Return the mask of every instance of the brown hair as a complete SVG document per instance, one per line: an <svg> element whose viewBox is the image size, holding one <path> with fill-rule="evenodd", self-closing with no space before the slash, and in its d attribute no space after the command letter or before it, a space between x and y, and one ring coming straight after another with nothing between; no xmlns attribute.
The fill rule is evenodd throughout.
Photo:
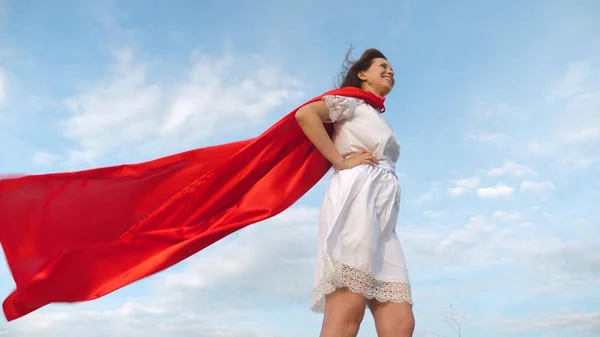
<svg viewBox="0 0 600 337"><path fill-rule="evenodd" d="M372 64L374 59L379 58L387 59L382 52L374 48L372 48L365 50L359 59L355 61L350 60L350 56L353 48L351 45L346 54L341 73L338 76L337 87L342 88L351 86L359 88L362 88L362 81L358 77L359 73L368 69Z"/></svg>

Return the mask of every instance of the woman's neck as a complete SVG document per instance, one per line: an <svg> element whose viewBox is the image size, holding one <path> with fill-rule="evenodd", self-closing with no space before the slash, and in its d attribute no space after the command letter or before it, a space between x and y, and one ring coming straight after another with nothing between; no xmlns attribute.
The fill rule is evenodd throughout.
<svg viewBox="0 0 600 337"><path fill-rule="evenodd" d="M383 95L379 92L369 85L365 83L363 83L361 87L362 87L362 90L367 91L372 93L378 97L380 98L384 98L386 96L384 95Z"/></svg>

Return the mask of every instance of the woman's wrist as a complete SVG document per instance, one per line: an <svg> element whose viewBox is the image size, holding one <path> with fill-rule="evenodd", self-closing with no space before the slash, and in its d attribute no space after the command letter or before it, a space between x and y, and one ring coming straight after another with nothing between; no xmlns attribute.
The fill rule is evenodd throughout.
<svg viewBox="0 0 600 337"><path fill-rule="evenodd" d="M342 169L343 165L345 161L345 159L341 156L335 160L331 161L333 168L337 170Z"/></svg>

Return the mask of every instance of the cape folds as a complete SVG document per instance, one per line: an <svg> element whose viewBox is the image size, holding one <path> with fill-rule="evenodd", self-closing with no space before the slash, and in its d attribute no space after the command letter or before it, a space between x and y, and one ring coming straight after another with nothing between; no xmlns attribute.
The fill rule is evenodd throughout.
<svg viewBox="0 0 600 337"><path fill-rule="evenodd" d="M100 168L75 172L34 175L0 180L0 240L17 289L4 300L3 307L7 321L17 319L50 303L88 301L105 295L140 279L172 266L228 235L246 226L269 218L288 208L318 182L330 168L330 164L305 136L294 118L299 106L255 139L197 149L137 164ZM383 110L384 99L352 86L330 91L303 104L314 102L326 95L340 95L358 98Z"/></svg>

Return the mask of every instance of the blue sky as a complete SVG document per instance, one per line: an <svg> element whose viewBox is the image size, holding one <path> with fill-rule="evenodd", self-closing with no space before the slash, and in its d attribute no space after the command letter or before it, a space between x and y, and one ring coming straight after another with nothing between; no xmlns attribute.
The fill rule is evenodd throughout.
<svg viewBox="0 0 600 337"><path fill-rule="evenodd" d="M255 136L295 106L331 87L350 41L355 45L355 55L369 46L382 49L396 69L397 86L387 101L386 117L402 144L400 163L403 198L398 231L407 256L414 292L418 337L456 336L443 317L451 305L465 336L598 336L600 332L600 259L596 250L600 243L600 71L600 3L591 0L551 1L388 1L373 3L362 1L211 1L67 1L0 0L0 174L63 171L146 160L196 147ZM98 300L74 305L52 305L13 323L0 323L0 336L189 336L232 337L317 336L321 318L309 309L318 210L327 182L326 178L295 205L277 218L247 228L168 270ZM7 295L14 285L4 264L0 269L0 294ZM359 336L375 336L372 320L367 315Z"/></svg>

